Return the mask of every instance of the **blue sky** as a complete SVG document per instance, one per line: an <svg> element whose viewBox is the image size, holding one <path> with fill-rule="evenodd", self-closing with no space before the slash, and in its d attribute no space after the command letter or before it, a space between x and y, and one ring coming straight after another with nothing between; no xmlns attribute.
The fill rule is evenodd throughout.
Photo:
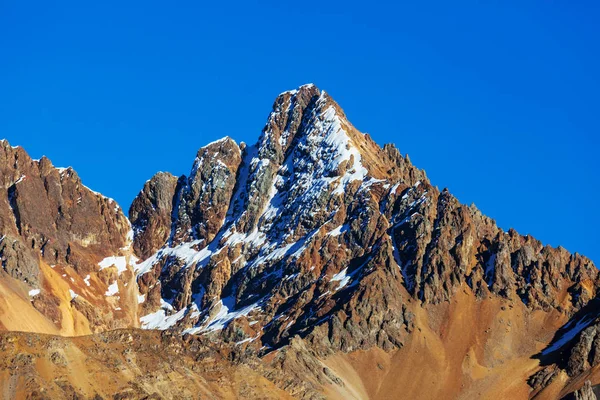
<svg viewBox="0 0 600 400"><path fill-rule="evenodd" d="M0 0L0 134L14 145L21 145L35 158L46 155L58 166L72 165L90 187L118 200L126 209L143 184L159 169L179 175L189 171L198 147L227 134L238 141L256 142L276 94L311 81L331 94L345 110L353 124L382 144L392 141L441 188L448 187L463 203L474 203L506 229L512 227L552 245L583 253L600 263L598 197L600 190L598 151L600 128L600 31L598 2L529 1L409 3L349 2L248 2L202 5L192 2L41 2Z"/></svg>

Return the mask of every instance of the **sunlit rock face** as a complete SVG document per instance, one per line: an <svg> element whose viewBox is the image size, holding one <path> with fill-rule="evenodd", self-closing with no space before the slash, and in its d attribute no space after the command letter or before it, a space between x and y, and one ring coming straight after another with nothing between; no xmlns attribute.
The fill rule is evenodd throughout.
<svg viewBox="0 0 600 400"><path fill-rule="evenodd" d="M0 144L0 257L2 261L0 284L6 287L5 294L9 307L0 320L6 329L68 334L80 334L137 325L136 287L132 270L131 247L133 236L129 222L116 202L87 188L72 168L57 168L45 157L33 161L22 147L13 147L3 140ZM123 286L132 283L129 288Z"/></svg>

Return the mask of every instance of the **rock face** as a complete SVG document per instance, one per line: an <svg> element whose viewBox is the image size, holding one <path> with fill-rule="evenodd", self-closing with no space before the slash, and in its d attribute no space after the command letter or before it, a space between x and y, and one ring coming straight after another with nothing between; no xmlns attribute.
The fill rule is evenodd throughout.
<svg viewBox="0 0 600 400"><path fill-rule="evenodd" d="M574 396L573 396L575 400L597 400L597 397L593 391L591 381L587 380L582 388L574 392Z"/></svg>
<svg viewBox="0 0 600 400"><path fill-rule="evenodd" d="M173 208L178 179L174 176L170 174L161 172L157 174L145 184L143 189L133 202L129 211L130 220L135 228L135 235L134 250L140 257L145 258L156 252L161 246L165 244L170 237L171 231L171 223Z"/></svg>
<svg viewBox="0 0 600 400"><path fill-rule="evenodd" d="M542 390L551 386L554 379L561 373L567 377L565 387L568 388L573 384L581 381L600 368L600 303L599 299L593 299L578 313L571 318L556 334L554 339L550 345L542 351L540 357L544 366L530 381L530 386L537 390ZM587 396L594 395L588 380L585 385L573 393L571 398L596 398Z"/></svg>
<svg viewBox="0 0 600 400"><path fill-rule="evenodd" d="M32 160L21 147L13 148L4 140L0 148L0 172L3 179L1 190L3 199L0 222L0 229L8 238L20 236L32 259L34 253L39 254L49 263L59 263L72 259L74 268L84 272L93 269L93 265L88 262L82 254L88 250L113 254L120 248L126 246L126 235L129 229L127 221L120 212L114 210L119 207L111 200L95 193L85 187L75 172L71 168L63 169L54 168L49 160L45 157L38 161ZM40 282L36 271L27 256L23 255L24 269L19 271L12 269L14 278L22 274L24 281L33 284ZM20 254L25 253L16 246L8 246Z"/></svg>
<svg viewBox="0 0 600 400"><path fill-rule="evenodd" d="M55 168L47 158L32 160L22 148L10 146L7 141L1 141L0 147L0 257L2 264L0 279L26 303L30 303L40 313L39 318L51 322L58 332L69 334L135 325L135 307L129 307L134 314L115 316L112 309L119 301L106 299L104 294L110 284L117 284L117 275L111 276L111 267L101 272L98 263L108 257L127 254L127 248L131 243L130 225L120 208L113 200L96 193L84 186L75 171L70 168ZM2 321L8 329L28 330L16 321L7 322L12 311ZM86 317L86 306L100 314L94 321ZM13 310L18 314L22 310Z"/></svg>
<svg viewBox="0 0 600 400"><path fill-rule="evenodd" d="M352 126L338 104L312 84L279 95L256 146L237 146L229 137L200 149L189 177L167 179L162 173L152 178L134 202L130 214L135 230L134 248L139 249L142 261L136 268L140 291L146 302L141 306L142 326L149 328L176 328L192 334L222 330L227 341L250 341L265 349L280 348L296 335L306 338L324 353L334 350L350 351L375 346L385 349L400 348L414 327L414 301L431 306L451 301L457 292L467 287L481 300L493 297L522 303L529 310L556 311L571 316L597 295L598 273L590 259L542 245L539 241L511 230L505 233L473 206L464 206L447 190L440 191L431 185L424 172L418 169L391 144L382 148Z"/></svg>

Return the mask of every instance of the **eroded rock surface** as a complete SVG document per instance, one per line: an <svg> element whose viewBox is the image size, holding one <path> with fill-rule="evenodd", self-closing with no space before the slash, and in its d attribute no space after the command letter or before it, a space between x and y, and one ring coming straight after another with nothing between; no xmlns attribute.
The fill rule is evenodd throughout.
<svg viewBox="0 0 600 400"><path fill-rule="evenodd" d="M24 330L38 330L69 334L90 332L121 326L136 326L136 304L125 300L130 312L114 313L121 300L104 296L110 286L131 281L132 276L131 267L125 275L109 277L99 264L108 257L129 255L128 247L133 239L129 222L116 202L87 188L72 168L57 168L45 157L35 161L20 147L13 147L5 140L0 145L0 257L2 264L0 279L8 287L7 302L14 296L24 305L11 304L2 322L7 329ZM93 321L81 315L76 304L85 300L96 308L100 316ZM36 311L21 310L29 302ZM32 327L21 319L33 318ZM128 262L123 260L120 275ZM104 268L111 269L110 258Z"/></svg>

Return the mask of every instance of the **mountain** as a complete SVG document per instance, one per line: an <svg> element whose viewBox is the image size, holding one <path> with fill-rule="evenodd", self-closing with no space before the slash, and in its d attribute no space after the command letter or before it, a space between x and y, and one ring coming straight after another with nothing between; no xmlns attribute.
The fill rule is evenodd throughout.
<svg viewBox="0 0 600 400"><path fill-rule="evenodd" d="M3 382L10 382L10 395L29 393L33 387L43 388L46 396L109 397L118 393L126 398L194 398L199 393L217 398L399 398L451 398L554 398L568 396L591 398L600 378L595 368L600 364L600 326L597 269L589 259L500 228L473 205L464 206L446 189L440 190L392 144L382 147L352 126L340 106L329 95L310 84L278 95L257 144L250 146L227 137L202 147L198 152L188 177L161 172L146 182L131 206L127 219L116 202L86 188L72 169L54 168L48 159L31 160L23 149L2 143L0 163L4 185L0 192L0 255L2 259L0 328L30 333L4 333L0 350L5 360ZM95 359L77 374L64 371L65 366L82 364ZM99 370L108 377L105 385L91 378ZM64 337L90 334L87 338Z"/></svg>

